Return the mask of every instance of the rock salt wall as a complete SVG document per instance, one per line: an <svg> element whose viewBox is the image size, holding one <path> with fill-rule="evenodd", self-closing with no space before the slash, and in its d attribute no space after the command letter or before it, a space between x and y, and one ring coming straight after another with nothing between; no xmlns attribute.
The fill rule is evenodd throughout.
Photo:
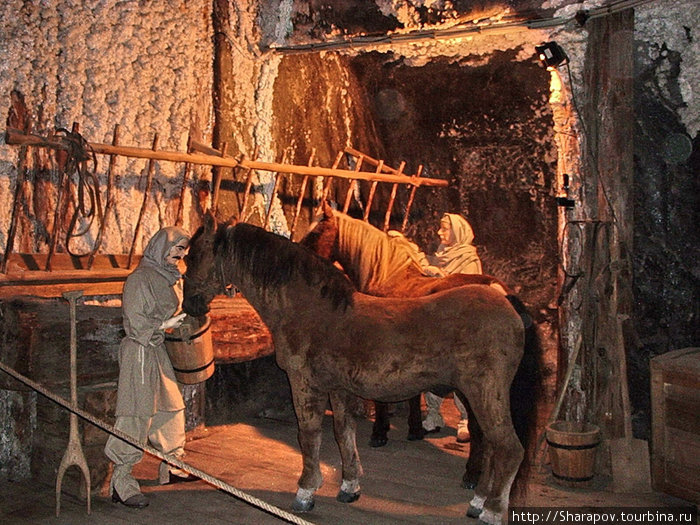
<svg viewBox="0 0 700 525"><path fill-rule="evenodd" d="M120 144L150 148L156 132L159 136L159 149L185 151L190 127L203 137L212 136L212 43L211 2L203 0L115 1L83 1L57 0L34 2L8 0L0 3L0 119L4 131L13 90L23 95L33 132L44 136L55 128L71 128L76 121L84 138L93 143L111 143L115 124L120 126ZM36 423L36 394L0 389L0 478L20 479L29 475L33 434ZM22 201L22 215L27 217L19 223L14 251L46 252L55 202L57 175L44 154L33 154L29 160L36 173L35 186L25 185ZM102 249L108 253L129 253L142 200L146 161L120 158L116 165L116 211L109 216ZM174 223L184 167L161 161L155 168L153 188L136 248L139 254L144 240L161 227ZM5 144L4 133L0 138L0 250L5 248L17 175L19 147ZM184 225L187 229L198 224L198 216L192 209L194 182L186 193ZM106 157L99 157L97 172L103 190L106 185ZM78 252L94 244L94 229L74 247ZM208 177L207 170L196 168L195 176ZM60 242L59 252L66 248Z"/></svg>
<svg viewBox="0 0 700 525"><path fill-rule="evenodd" d="M28 2L8 0L0 6L0 119L5 124L10 106L10 93L15 90L23 95L35 133L44 135L55 128L70 128L76 121L82 134L90 142L111 144L114 125L120 125L120 144L150 148L157 132L159 149L185 151L190 126L205 137L212 132L212 42L211 3L205 0L144 2L136 1L70 1ZM142 202L146 161L121 158L116 165L116 213L108 221L103 250L109 253L128 253L133 238L135 221ZM145 241L161 226L174 223L184 166L160 161L155 168L153 190L141 231ZM46 226L39 209L56 201L51 195L32 195L29 187L25 196L30 221L21 223L14 251L46 251ZM0 144L0 243L4 248L10 218L19 147ZM99 160L98 173L102 187L106 185L106 156ZM94 230L81 242L87 247L94 241ZM197 217L186 216L184 226L188 228ZM50 167L45 167L44 177L56 177ZM186 210L191 202L192 192L186 192ZM31 231L40 233L38 240L32 240ZM137 254L142 249L140 238L137 243Z"/></svg>

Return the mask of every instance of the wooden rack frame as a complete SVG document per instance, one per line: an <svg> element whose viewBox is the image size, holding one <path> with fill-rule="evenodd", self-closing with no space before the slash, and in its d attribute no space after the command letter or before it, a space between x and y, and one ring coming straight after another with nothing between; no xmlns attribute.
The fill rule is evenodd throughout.
<svg viewBox="0 0 700 525"><path fill-rule="evenodd" d="M316 151L311 152L307 165L298 165L259 161L257 149L252 159L229 157L226 152L226 143L220 150L189 140L187 153L158 149L158 135L154 136L152 148L144 148L119 145L119 127L115 126L112 144L86 143L91 153L110 156L107 172L106 202L104 213L100 210L100 222L95 242L97 252L101 245L108 214L114 205L113 190L115 160L117 156L148 159L146 187L131 246L128 256L91 253L86 263L66 254L14 254L13 249L20 187L24 180L27 148L35 147L66 151L72 147L65 137L55 136L43 137L10 127L6 128L5 139L7 145L21 145L15 200L4 256L0 264L0 298L25 293L48 297L60 296L65 291L79 287L88 295L95 295L120 293L123 282L137 261L134 250L140 231L140 226L148 201L156 161L166 161L185 164L182 189L177 215L177 224L182 222L182 199L193 165L207 165L213 168L211 207L215 211L218 204L222 176L221 168L244 169L246 174L241 216L245 217L255 169L276 173L273 192L276 195L283 173L303 176L291 226L292 237L296 228L309 177L326 177L322 199L327 197L330 180L335 177L351 180L342 209L347 212L357 180L370 181L371 187L363 218L367 222L377 183L392 183L390 199L384 218L384 231L388 227L398 187L406 184L411 190L401 229L405 229L417 188L422 186L445 187L449 184L446 180L422 177L422 166L412 175L403 174L404 162L397 170L351 147L339 152L331 168L313 166ZM348 170L338 168L344 154L354 158L354 169ZM271 209L271 202L266 214L264 227L268 227ZM365 165L374 167L374 171L364 171ZM79 128L74 124L74 132Z"/></svg>

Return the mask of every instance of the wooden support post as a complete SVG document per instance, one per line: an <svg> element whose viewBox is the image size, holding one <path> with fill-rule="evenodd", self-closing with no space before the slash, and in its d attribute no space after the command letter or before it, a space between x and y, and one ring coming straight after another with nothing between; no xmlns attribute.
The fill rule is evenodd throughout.
<svg viewBox="0 0 700 525"><path fill-rule="evenodd" d="M301 183L300 190L295 209L292 225L290 231L290 238L293 239L295 230L298 222L298 219L306 190L306 187L308 183L309 175L304 175ZM313 164L316 152L316 148L312 148L308 163L307 162L308 166L312 166Z"/></svg>
<svg viewBox="0 0 700 525"><path fill-rule="evenodd" d="M357 184L356 179L351 179L348 188L346 195L345 200L342 211L343 213L347 213L348 211L355 185ZM361 167L364 159L364 155L360 155L357 159L355 169L354 171L357 172L361 171Z"/></svg>
<svg viewBox="0 0 700 525"><path fill-rule="evenodd" d="M25 170L27 169L29 148L26 146L21 146L19 153L17 176L12 209L4 256L2 262L2 266L1 271L3 274L7 272L7 265L11 254L13 250L14 240L16 233L18 214L21 207L21 196L23 192L23 188L25 179Z"/></svg>
<svg viewBox="0 0 700 525"><path fill-rule="evenodd" d="M109 159L107 175L106 204L103 217L100 222L98 231L95 242L95 248L90 254L87 264L87 270L91 269L93 265L96 253L99 251L106 226L107 218L114 205L113 185L114 181L114 167L116 163L116 155L110 154ZM119 124L114 127L112 144L116 146L119 141ZM99 187L95 187L96 194L99 194Z"/></svg>
<svg viewBox="0 0 700 525"><path fill-rule="evenodd" d="M185 163L183 177L176 215L175 226L182 226L183 222L184 204L184 199L191 172L192 172L192 164L188 162L189 163ZM192 138L189 134L187 149L188 153L191 152Z"/></svg>
<svg viewBox="0 0 700 525"><path fill-rule="evenodd" d="M59 153L57 154L60 173L59 184L57 191L57 195L56 208L54 213L53 230L51 236L48 254L45 267L46 271L51 271L51 260L56 249L61 226L59 220L61 213L61 207L64 193L70 184L70 178L66 171L66 158ZM72 133L79 133L79 127L78 123L73 123L72 129Z"/></svg>
<svg viewBox="0 0 700 525"><path fill-rule="evenodd" d="M390 198L385 216L383 230L385 232L387 231L389 226L391 214L397 192L398 184L394 183L391 190ZM402 174L405 166L405 161L402 161L400 165L398 170L398 174Z"/></svg>
<svg viewBox="0 0 700 525"><path fill-rule="evenodd" d="M155 159L149 159L147 173L146 185L144 191L144 196L135 227L134 234L127 262L127 268L131 269L137 240L139 233L140 235L141 224L147 205L149 195L151 190L153 173L155 166ZM152 148L153 152L157 150L158 140L158 134L156 133L153 140Z"/></svg>
<svg viewBox="0 0 700 525"><path fill-rule="evenodd" d="M282 174L280 171L275 174L275 180L274 185L272 191L270 195L270 201L267 210L263 225L263 229L267 229L273 206L275 197L276 197L278 189Z"/></svg>
<svg viewBox="0 0 700 525"><path fill-rule="evenodd" d="M372 204L378 182L376 180L372 182L370 189L370 194L369 192L367 203L364 214L363 219L366 222L368 222ZM381 173L384 166L384 161L380 160L378 164L376 169L376 173Z"/></svg>
<svg viewBox="0 0 700 525"><path fill-rule="evenodd" d="M314 217L318 215L322 209L323 203L327 201L329 192L333 177L326 177L323 187L322 195L318 203L314 208L312 214ZM337 169L344 155L344 152L339 152L334 161L331 169Z"/></svg>
<svg viewBox="0 0 700 525"><path fill-rule="evenodd" d="M214 169L214 179L212 183L212 207L211 205L212 212L215 216L218 208L218 204L222 174L222 167L218 167ZM222 143L221 156L223 158L227 156L228 144L227 142Z"/></svg>
<svg viewBox="0 0 700 525"><path fill-rule="evenodd" d="M419 186L418 184L414 184L412 187L407 204L405 213L401 228L401 232L404 233L408 222L409 215L415 196L416 191ZM423 169L423 165L419 165L418 169L415 174L413 178L419 179L422 173Z"/></svg>
<svg viewBox="0 0 700 525"><path fill-rule="evenodd" d="M244 191L243 199L243 203L241 209L239 219L241 221L245 221L245 214L247 210L248 197L252 186L253 168L248 166L246 169L246 183ZM259 153L259 146L256 146L254 150L253 160L257 160Z"/></svg>

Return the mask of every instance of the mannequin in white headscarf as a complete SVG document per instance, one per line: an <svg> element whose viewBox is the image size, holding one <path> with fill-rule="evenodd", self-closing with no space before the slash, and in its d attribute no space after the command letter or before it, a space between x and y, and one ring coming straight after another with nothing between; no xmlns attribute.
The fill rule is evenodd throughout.
<svg viewBox="0 0 700 525"><path fill-rule="evenodd" d="M122 301L123 324L126 335L121 343L119 351L119 374L115 428L143 443L149 442L161 452L179 457L184 456L185 434L184 401L164 345L165 329L179 327L186 314L173 315L179 310L180 299L174 287L180 286L181 275L177 265L186 252L190 235L178 227L166 227L157 232L149 241L139 265L128 277L124 285ZM142 508L148 505L148 499L141 493L139 485L131 473L132 467L141 460L144 452L111 434L106 444L105 453L114 464L111 486L112 499L130 507ZM187 475L164 462L160 465L159 482L163 484L180 481L192 481L198 479Z"/></svg>
<svg viewBox="0 0 700 525"><path fill-rule="evenodd" d="M448 275L456 273L475 274L482 274L482 265L477 253L477 249L473 244L474 236L472 228L468 221L458 214L446 213L441 218L440 227L437 234L441 242L435 254L428 257L433 272ZM440 412L443 398L427 391L424 395L428 412L423 422L423 428L429 433L438 431L445 424ZM469 438L467 411L455 393L454 398L455 405L460 413L460 419L457 429L457 442L467 442Z"/></svg>

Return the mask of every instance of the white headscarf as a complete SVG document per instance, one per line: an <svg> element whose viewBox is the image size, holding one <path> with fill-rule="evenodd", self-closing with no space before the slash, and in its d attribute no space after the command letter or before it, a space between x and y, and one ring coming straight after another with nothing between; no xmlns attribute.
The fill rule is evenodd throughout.
<svg viewBox="0 0 700 525"><path fill-rule="evenodd" d="M458 214L445 213L441 219L448 219L451 225L453 241L451 245L440 244L435 254L431 259L431 262L443 270L445 274L461 273L478 274L482 274L482 269L481 262L477 253L477 249L473 244L474 236L472 228L468 221Z"/></svg>
<svg viewBox="0 0 700 525"><path fill-rule="evenodd" d="M189 242L190 236L186 231L178 227L165 227L158 231L149 241L144 251L143 256L139 264L140 267L151 267L166 278L171 286L175 284L182 276L176 265L168 263L166 259L172 247L179 243L181 240L185 239Z"/></svg>

